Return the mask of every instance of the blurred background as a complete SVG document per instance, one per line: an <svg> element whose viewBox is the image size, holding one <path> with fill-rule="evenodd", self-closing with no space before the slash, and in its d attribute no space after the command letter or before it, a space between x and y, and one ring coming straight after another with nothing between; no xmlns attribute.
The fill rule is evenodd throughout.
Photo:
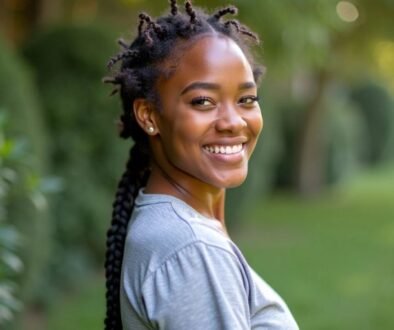
<svg viewBox="0 0 394 330"><path fill-rule="evenodd" d="M255 54L268 69L260 91L265 126L251 163L248 180L243 186L228 193L227 219L231 234L251 264L285 299L302 329L394 329L394 28L394 1L390 0L297 0L233 0L240 10L239 19L259 34L263 41ZM138 13L143 10L155 16L169 9L166 0L0 0L0 329L37 330L102 329L104 314L104 284L103 265L105 233L110 220L112 199L126 160L131 141L118 139L115 123L121 110L118 97L109 97L111 89L100 82L106 76L106 61L118 51L117 37L129 40L135 35ZM227 1L199 0L194 3L210 10L228 4Z"/></svg>

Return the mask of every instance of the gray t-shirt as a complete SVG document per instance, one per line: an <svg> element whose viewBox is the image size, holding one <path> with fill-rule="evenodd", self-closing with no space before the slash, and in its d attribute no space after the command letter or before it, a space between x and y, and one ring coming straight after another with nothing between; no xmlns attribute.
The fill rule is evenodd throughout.
<svg viewBox="0 0 394 330"><path fill-rule="evenodd" d="M128 228L123 261L120 297L123 328L129 330L155 329L176 330L244 330L248 329L285 330L297 330L298 326L285 303L250 267L237 247L226 234L220 222L214 219L206 218L182 201L172 196L156 194L144 194L141 189L135 203L135 207Z"/></svg>

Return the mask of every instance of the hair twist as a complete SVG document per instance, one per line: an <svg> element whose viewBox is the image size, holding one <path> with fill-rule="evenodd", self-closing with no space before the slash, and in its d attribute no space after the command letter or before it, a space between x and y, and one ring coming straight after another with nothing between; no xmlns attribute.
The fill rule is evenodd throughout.
<svg viewBox="0 0 394 330"><path fill-rule="evenodd" d="M123 48L127 50L130 48L128 44L127 46L127 43L121 38L117 40L118 44Z"/></svg>
<svg viewBox="0 0 394 330"><path fill-rule="evenodd" d="M186 12L189 16L190 18L190 23L193 25L197 23L197 16L195 11L190 0L188 0L185 2L185 6Z"/></svg>
<svg viewBox="0 0 394 330"><path fill-rule="evenodd" d="M221 19L221 17L226 16L224 15L229 14L236 15L238 12L237 8L234 6L227 6L229 7L222 8L217 11L212 17L217 20L217 21Z"/></svg>
<svg viewBox="0 0 394 330"><path fill-rule="evenodd" d="M119 54L111 58L107 64L107 68L109 69L113 67L118 61L128 58L132 58L138 55L138 51L134 50L127 49Z"/></svg>
<svg viewBox="0 0 394 330"><path fill-rule="evenodd" d="M252 39L258 44L260 43L260 40L257 34L254 33L248 29L244 27L241 27L239 31L243 34L251 38Z"/></svg>
<svg viewBox="0 0 394 330"><path fill-rule="evenodd" d="M241 28L241 27L238 21L236 20L229 20L227 21L226 21L224 25L226 28L230 28L230 26L234 26L237 32L240 32Z"/></svg>
<svg viewBox="0 0 394 330"><path fill-rule="evenodd" d="M170 0L171 12L172 15L174 16L178 14L178 10L177 1L175 0Z"/></svg>

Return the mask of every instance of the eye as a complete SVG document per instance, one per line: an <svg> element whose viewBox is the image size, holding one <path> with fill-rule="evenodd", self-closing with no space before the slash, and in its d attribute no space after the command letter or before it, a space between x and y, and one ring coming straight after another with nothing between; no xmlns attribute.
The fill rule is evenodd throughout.
<svg viewBox="0 0 394 330"><path fill-rule="evenodd" d="M259 97L257 96L252 95L250 96L245 96L241 98L239 102L240 104L249 105L253 105L257 102L259 101Z"/></svg>
<svg viewBox="0 0 394 330"><path fill-rule="evenodd" d="M193 106L198 107L206 107L213 106L214 104L213 100L210 99L210 98L202 96L191 99L193 100L189 103Z"/></svg>

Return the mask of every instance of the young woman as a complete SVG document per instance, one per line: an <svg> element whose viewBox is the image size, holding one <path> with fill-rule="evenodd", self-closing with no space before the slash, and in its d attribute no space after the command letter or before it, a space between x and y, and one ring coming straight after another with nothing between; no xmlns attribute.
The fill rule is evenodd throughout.
<svg viewBox="0 0 394 330"><path fill-rule="evenodd" d="M126 169L120 181L113 207L113 217L107 238L106 272L107 282L107 314L104 329L238 330L249 329L298 329L297 325L284 302L249 266L237 247L227 235L224 217L225 189L240 185L246 178L249 160L262 128L262 118L258 102L257 84L261 71L253 62L245 43L246 39L257 40L255 35L235 20L223 21L223 15L236 13L235 7L228 7L209 15L193 8L190 1L186 1L184 14L180 12L175 1L170 1L172 12L153 21L147 14L141 14L137 38L129 45L120 40L124 50L110 61L110 66L122 59L122 64L118 73L106 80L119 86L124 112L120 121L121 137L134 139Z"/></svg>

